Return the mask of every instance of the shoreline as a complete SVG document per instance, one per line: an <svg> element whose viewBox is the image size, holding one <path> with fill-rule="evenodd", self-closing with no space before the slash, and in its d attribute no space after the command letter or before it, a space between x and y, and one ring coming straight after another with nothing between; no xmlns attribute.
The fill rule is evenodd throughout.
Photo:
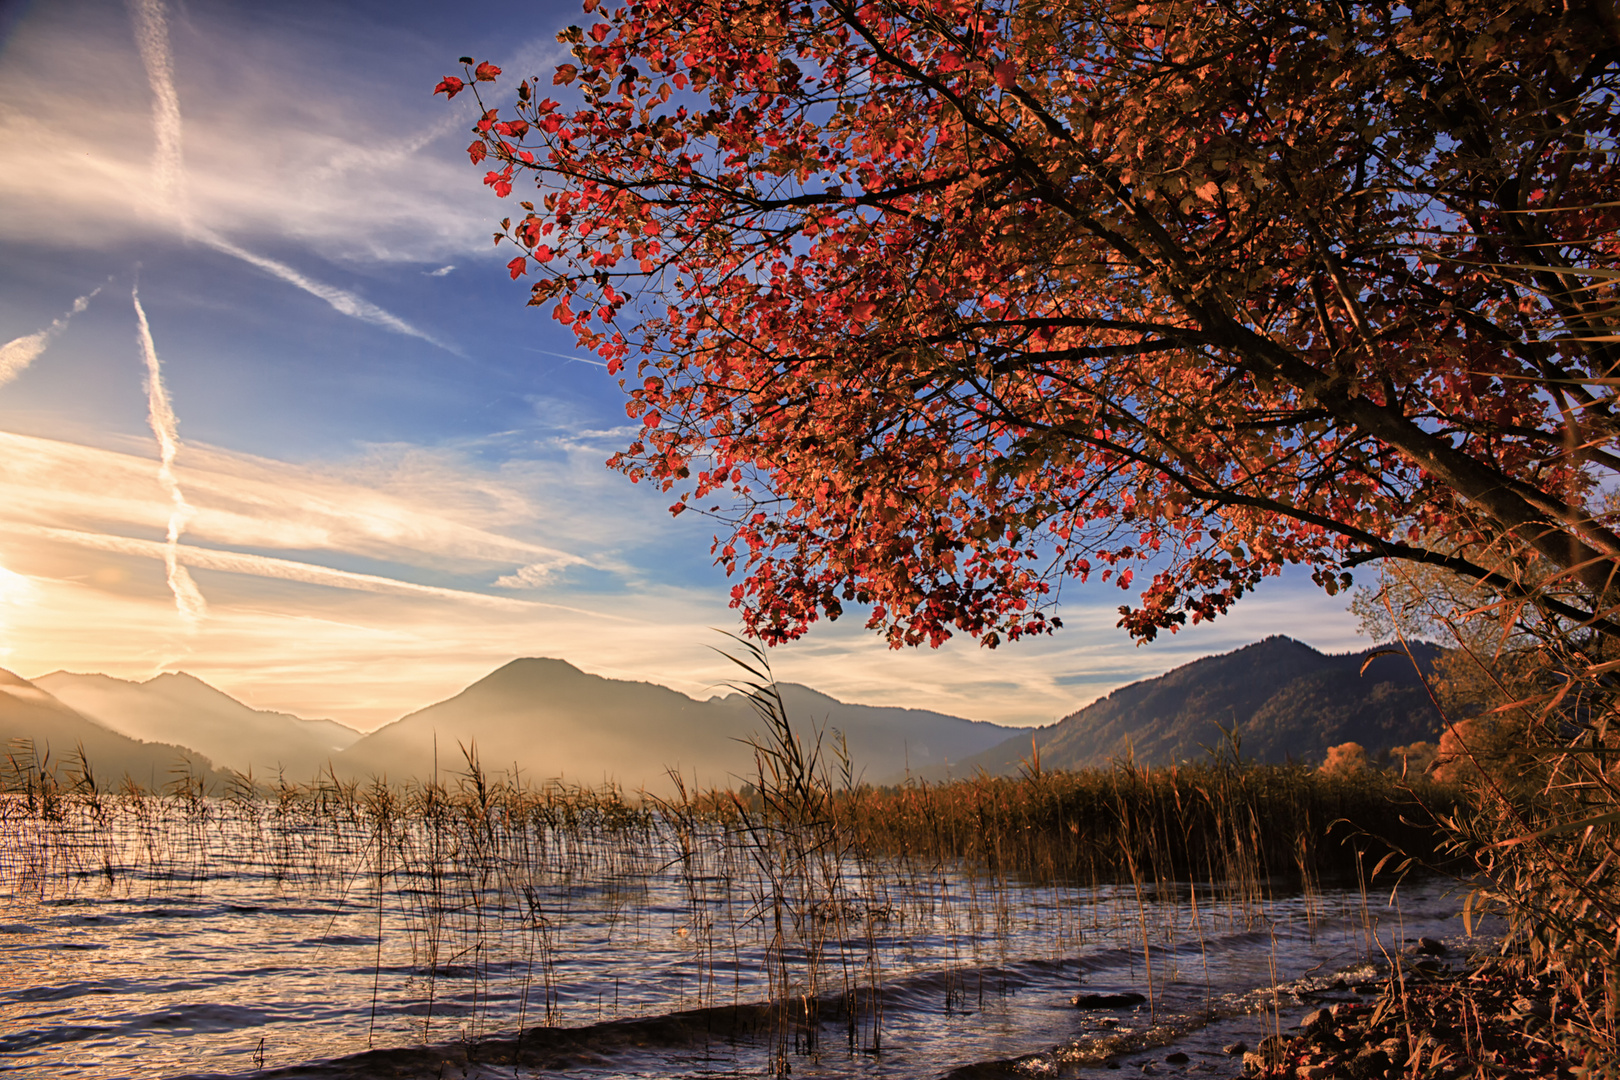
<svg viewBox="0 0 1620 1080"><path fill-rule="evenodd" d="M1575 994L1559 986L1554 976L1526 974L1518 961L1496 957L1465 959L1459 967L1445 961L1451 953L1440 943L1423 939L1376 982L1381 992L1374 998L1329 1001L1306 1015L1293 1034L1267 1036L1256 1049L1243 1051L1243 1076L1268 1080L1380 1080L1411 1076L1449 1080L1454 1077L1532 1077L1571 1080L1586 1074L1568 1021L1580 1007Z"/></svg>

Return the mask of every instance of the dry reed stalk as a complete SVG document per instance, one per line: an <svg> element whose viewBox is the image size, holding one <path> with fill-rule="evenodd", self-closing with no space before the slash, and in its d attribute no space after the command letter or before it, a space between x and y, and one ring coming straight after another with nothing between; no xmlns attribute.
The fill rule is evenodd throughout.
<svg viewBox="0 0 1620 1080"><path fill-rule="evenodd" d="M1040 770L1015 781L988 778L883 791L853 785L842 757L823 758L819 738L800 740L781 714L773 741L759 745L755 783L738 792L692 791L677 783L674 799L632 801L619 791L537 786L485 770L468 746L462 772L425 782L356 784L327 773L304 784L235 778L224 793L208 794L191 778L156 796L134 788L109 797L98 784L59 785L18 761L16 804L0 799L0 829L32 829L44 879L81 857L94 826L117 840L96 857L126 887L165 888L215 866L235 866L288 890L319 891L367 912L375 929L372 1032L383 1030L385 934L407 954L419 1005L416 1036L426 1042L459 1008L464 1036L475 1040L502 1016L565 1023L582 1003L565 1001L554 971L575 903L604 904L612 933L644 935L640 902L654 873L670 875L684 899L689 984L699 1006L717 1004L729 953L733 1005L744 1004L755 974L775 1006L778 1065L814 1048L823 1024L835 1024L857 1051L882 1047L885 974L912 933L943 934L948 972L979 962L983 944L1016 934L1047 936L1054 957L1077 955L1090 932L1118 934L1132 924L1156 983L1155 935L1179 933L1179 896L1186 894L1200 940L1207 920L1243 917L1281 875L1332 872L1340 847L1258 830L1258 820L1318 829L1321 822L1368 813L1390 789L1315 778L1299 770L1214 765L1151 770L1126 764L1090 775ZM954 1008L974 990L963 978L946 990ZM1044 926L1028 904L1034 896L1057 914ZM1180 883L1208 879L1208 902ZM749 955L763 955L765 971L744 972ZM656 1004L626 1001L629 1012Z"/></svg>

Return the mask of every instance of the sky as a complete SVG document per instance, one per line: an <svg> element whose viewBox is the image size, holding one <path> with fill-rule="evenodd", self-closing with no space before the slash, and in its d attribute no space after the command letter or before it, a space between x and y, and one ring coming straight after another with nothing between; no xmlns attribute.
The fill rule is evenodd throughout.
<svg viewBox="0 0 1620 1080"><path fill-rule="evenodd" d="M717 651L739 627L723 573L711 564L709 524L603 467L631 438L618 385L509 279L490 232L508 210L465 159L475 104L431 94L462 54L495 61L509 76L542 73L567 59L554 34L582 17L575 3L221 2L217 0L0 0L0 665L28 678L63 669L139 679L182 669L255 706L335 719L366 731L451 695L516 656L556 656L599 675L656 682L703 698L734 670ZM1351 615L1298 572L1268 583L1224 619L1137 647L1115 625L1120 595L1111 587L1066 588L1058 635L987 650L962 637L939 649L893 651L849 616L771 654L775 673L849 701L928 708L1003 724L1046 724L1118 686L1281 632L1329 652L1365 647Z"/></svg>

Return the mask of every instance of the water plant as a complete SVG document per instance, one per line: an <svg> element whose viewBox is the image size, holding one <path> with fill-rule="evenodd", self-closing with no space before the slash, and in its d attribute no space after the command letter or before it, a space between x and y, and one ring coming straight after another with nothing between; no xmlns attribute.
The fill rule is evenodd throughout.
<svg viewBox="0 0 1620 1080"><path fill-rule="evenodd" d="M754 775L732 790L696 790L679 781L671 797L535 784L485 767L469 744L459 770L411 782L235 777L211 792L187 778L160 791L71 781L66 764L27 763L19 751L0 800L0 892L32 898L202 896L218 881L240 881L278 896L305 897L344 917L368 953L370 1006L364 1042L486 1040L514 1026L565 1026L686 1009L722 1010L728 1029L758 1032L783 1072L797 1055L824 1054L833 1032L851 1053L882 1049L893 981L926 958L948 1009L963 1009L984 992L983 973L1011 940L1065 965L1099 941L1128 946L1151 971L1155 999L1189 961L1167 946L1229 927L1264 926L1274 904L1376 857L1375 838L1434 844L1412 809L1390 804L1413 793L1380 776L1329 777L1309 770L1222 762L1160 770L1127 764L1083 774L1030 767L1024 775L878 789L855 785L838 741L785 715L763 656L744 654L744 688L761 708ZM578 975L583 936L604 933L658 960L675 976L656 997L620 994L620 971ZM542 1041L525 1035L512 1050L514 1060Z"/></svg>

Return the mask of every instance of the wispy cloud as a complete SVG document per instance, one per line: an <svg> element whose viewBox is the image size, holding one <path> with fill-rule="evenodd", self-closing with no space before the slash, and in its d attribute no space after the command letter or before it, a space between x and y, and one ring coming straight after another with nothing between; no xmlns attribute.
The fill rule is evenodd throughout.
<svg viewBox="0 0 1620 1080"><path fill-rule="evenodd" d="M0 347L0 385L10 382L35 361L46 350L53 339L64 330L73 316L86 310L90 301L102 290L98 288L89 293L76 299L68 312L56 319L47 327L39 331L13 339Z"/></svg>
<svg viewBox="0 0 1620 1080"><path fill-rule="evenodd" d="M546 609L613 622L636 621L610 612L536 600L515 598L421 584L395 578L336 569L317 564L248 553L224 551L167 541L162 543L112 534L0 522L0 531L107 552L162 560L167 567L176 558L200 570L209 570L353 591L436 598L474 605L503 608Z"/></svg>
<svg viewBox="0 0 1620 1080"><path fill-rule="evenodd" d="M132 300L137 320L138 340L145 365L149 423L160 450L158 477L170 502L163 553L167 581L182 619L192 628L196 628L207 614L206 602L186 568L179 560L179 539L194 511L185 499L173 468L179 447L177 418L162 378L160 362L137 287L132 289Z"/></svg>
<svg viewBox="0 0 1620 1080"><path fill-rule="evenodd" d="M724 620L724 604L706 605L690 595L646 596L632 614L575 610L494 597L315 586L256 575L205 571L211 604L208 626L183 662L184 669L257 706L334 719L368 729L451 695L517 656L555 656L613 677L676 682L697 695L723 675L704 646L716 637L705 628ZM174 624L173 602L147 587L141 568L154 564L150 552L125 553L0 530L0 550L17 571L17 581L0 574L0 623L13 650L5 665L28 678L61 668L143 678L174 663L163 642ZM62 573L75 567L98 572L95 579ZM103 585L120 569L123 584ZM57 553L50 562L39 557L45 549ZM13 592L22 602L4 603Z"/></svg>
<svg viewBox="0 0 1620 1080"><path fill-rule="evenodd" d="M185 530L197 543L265 552L293 552L367 561L437 574L469 575L487 582L494 574L537 563L563 570L573 567L611 568L612 561L594 552L589 560L559 546L528 539L552 517L530 491L541 481L473 468L455 456L419 448L384 447L351 462L296 465L189 442L184 449L186 498L194 510ZM0 502L6 520L53 527L132 534L166 531L170 499L136 444L120 450L0 432ZM622 522L604 526L604 532L566 533L567 542L600 550L610 530L625 531Z"/></svg>
<svg viewBox="0 0 1620 1080"><path fill-rule="evenodd" d="M587 356L575 354L566 354L554 351L528 346L522 346L527 351L557 358L569 362L577 362L604 368L608 367L606 363Z"/></svg>
<svg viewBox="0 0 1620 1080"><path fill-rule="evenodd" d="M192 225L190 235L218 251L235 257L324 301L340 313L396 333L421 339L448 351L459 354L461 350L444 342L352 292L314 280L283 263L249 251L204 227Z"/></svg>
<svg viewBox="0 0 1620 1080"><path fill-rule="evenodd" d="M607 677L657 681L701 698L730 676L711 627L735 627L720 580L673 583L669 574L672 546L705 547L685 518L670 524L657 499L637 508L617 479L602 474L597 453L581 452L578 478L571 462L514 462L494 467L426 448L386 447L359 461L293 465L190 442L183 446L185 497L196 511L174 553L208 591L208 624L188 641L186 668L259 705L373 725L449 695L516 655L556 655ZM10 582L31 598L0 611L9 664L27 675L67 666L135 676L174 659L158 645L175 627L175 602L164 576L170 501L147 455L0 432L0 562L27 580ZM1226 619L1136 649L1116 627L1113 595L1078 596L1063 612L1067 628L1058 636L990 651L960 639L939 650L892 651L851 618L827 625L772 656L779 678L811 684L844 700L923 708L1011 723L1049 722L1117 686L1273 633L1291 634L1327 650L1357 646L1353 619L1323 604L1302 574L1300 582L1271 582ZM552 506L594 506L592 515L547 513ZM574 567L600 588L566 584ZM567 547L534 539L555 528Z"/></svg>
<svg viewBox="0 0 1620 1080"><path fill-rule="evenodd" d="M156 211L177 221L185 236L242 261L326 302L337 312L395 333L418 338L452 352L458 351L419 328L350 291L315 280L280 261L252 252L194 218L187 189L183 149L183 124L163 0L129 0L136 41L152 97L152 125L155 137L152 164L152 193Z"/></svg>
<svg viewBox="0 0 1620 1080"><path fill-rule="evenodd" d="M554 580L558 567L551 563L532 563L519 568L515 573L498 577L493 583L495 587L524 590L541 588Z"/></svg>
<svg viewBox="0 0 1620 1080"><path fill-rule="evenodd" d="M171 554L208 593L208 621L186 640L185 667L261 705L373 726L451 693L517 655L553 655L622 677L669 677L706 662L707 626L728 622L722 598L670 587L624 595L553 591L567 568L588 565L586 559L506 531L533 528L546 518L527 479L423 449L381 448L357 462L295 465L177 441L185 501L195 509L184 538L171 545L166 529L172 503L148 455L0 432L0 561L18 575L0 583L29 602L0 607L0 647L15 648L7 663L28 675L64 667L143 677L176 661L171 645L177 612L164 570ZM514 597L487 585L499 573L551 567L547 584ZM634 533L620 521L603 535ZM592 554L592 562L610 567L614 556ZM592 571L611 588L611 571Z"/></svg>
<svg viewBox="0 0 1620 1080"><path fill-rule="evenodd" d="M129 6L138 50L147 75L152 98L152 125L155 138L152 161L153 192L158 212L176 212L184 219L187 210L184 183L182 115L175 83L166 12L161 0L130 0Z"/></svg>
<svg viewBox="0 0 1620 1080"><path fill-rule="evenodd" d="M305 9L297 19L262 18L266 5L190 5L146 8L164 19L153 60L167 59L176 113L183 109L184 186L192 218L249 250L309 268L288 253L295 247L333 263L368 270L384 263L428 271L446 265L495 267L507 260L488 241L503 204L479 183L461 148L478 113L466 94L451 102L430 92L449 54L443 42L415 35L406 21L349 5ZM97 250L176 229L159 208L151 115L157 105L131 24L158 22L118 0L63 0L31 6L8 37L0 65L0 237L56 249L71 247ZM542 72L570 58L553 36L570 17L558 9L539 13L528 44L503 43L495 60L512 73ZM488 31L473 14L468 30L484 37ZM158 146L164 161L182 160Z"/></svg>

